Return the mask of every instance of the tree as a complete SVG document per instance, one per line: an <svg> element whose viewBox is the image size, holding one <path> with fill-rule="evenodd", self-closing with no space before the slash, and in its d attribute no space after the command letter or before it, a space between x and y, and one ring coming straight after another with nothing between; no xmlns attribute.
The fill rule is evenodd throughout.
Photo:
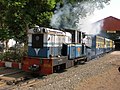
<svg viewBox="0 0 120 90"><path fill-rule="evenodd" d="M6 16L5 18L6 10L6 6L4 5L4 1L2 0L0 2L0 10L1 8L0 13L0 41L2 42L6 42L6 46L5 44L7 50L8 48L7 44L8 42L8 41L11 37L10 33L9 35L9 31L8 27L5 22Z"/></svg>

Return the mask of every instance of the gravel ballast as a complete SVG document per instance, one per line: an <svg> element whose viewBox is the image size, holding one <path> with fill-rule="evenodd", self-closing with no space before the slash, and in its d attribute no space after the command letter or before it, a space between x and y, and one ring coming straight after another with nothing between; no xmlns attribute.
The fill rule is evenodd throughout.
<svg viewBox="0 0 120 90"><path fill-rule="evenodd" d="M110 53L109 53L103 56L104 57L97 58L95 59L85 63L85 64L75 66L68 69L61 73L56 73L46 76L45 76L41 79L36 80L36 82L26 85L17 86L13 87L14 89L15 90L19 90L17 89L22 90L96 90L92 88L88 88L91 87L87 85L88 83L88 82L92 84L92 80L93 82L97 82L97 78L100 78L102 74L103 75L110 70L112 70L114 67L117 73L117 69L120 65L120 51L115 51ZM106 90L102 88L101 88L98 90ZM100 81L102 79L101 77ZM120 78L120 73L119 76ZM110 89L105 89L108 90ZM96 80L94 80L95 78ZM111 88L110 90L112 90ZM100 77L97 77L98 76ZM92 78L94 79L91 79ZM120 83L119 84L120 86Z"/></svg>

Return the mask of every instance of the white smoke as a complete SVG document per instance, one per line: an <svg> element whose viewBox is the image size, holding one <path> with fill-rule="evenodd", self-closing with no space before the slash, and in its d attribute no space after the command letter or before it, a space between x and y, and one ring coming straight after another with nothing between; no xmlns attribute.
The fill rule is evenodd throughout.
<svg viewBox="0 0 120 90"><path fill-rule="evenodd" d="M104 20L100 20L100 21L93 23L89 23L89 22L85 24L81 25L81 27L80 31L87 33L85 34L90 34L95 35L99 34L103 26Z"/></svg>
<svg viewBox="0 0 120 90"><path fill-rule="evenodd" d="M54 28L61 29L67 29L80 30L80 31L82 30L83 32L96 34L99 32L102 23L96 25L92 24L94 25L89 25L91 24L87 22L86 24L84 20L83 22L83 17L84 19L87 15L88 16L94 11L95 7L95 3L93 2L88 1L86 2L82 2L80 3L78 2L73 5L69 3L65 2L68 0L64 0L64 5L61 9L60 6L60 5L58 2L55 13L52 18L51 21L50 25ZM99 29L99 30L95 30L98 29Z"/></svg>
<svg viewBox="0 0 120 90"><path fill-rule="evenodd" d="M94 12L94 6L92 5L95 5L89 2L83 2L79 3L79 2L73 5L69 3L65 3L63 7L61 9L59 4L57 4L57 5L55 13L52 18L51 20L51 24L50 25L54 28L61 28L74 29L78 29L79 25L81 25L80 19L84 17L86 17L86 15L90 14L93 10Z"/></svg>

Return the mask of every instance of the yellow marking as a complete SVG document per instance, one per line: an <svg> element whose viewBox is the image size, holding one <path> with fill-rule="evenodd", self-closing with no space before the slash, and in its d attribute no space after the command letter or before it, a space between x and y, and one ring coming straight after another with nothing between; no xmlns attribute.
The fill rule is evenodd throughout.
<svg viewBox="0 0 120 90"><path fill-rule="evenodd" d="M44 64L44 67L48 67L46 68L52 67L52 65L48 64Z"/></svg>

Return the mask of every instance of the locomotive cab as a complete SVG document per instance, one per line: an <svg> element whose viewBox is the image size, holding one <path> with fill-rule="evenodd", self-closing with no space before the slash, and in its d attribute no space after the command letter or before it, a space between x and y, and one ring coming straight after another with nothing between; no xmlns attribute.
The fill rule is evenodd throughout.
<svg viewBox="0 0 120 90"><path fill-rule="evenodd" d="M31 29L29 32L28 37L29 41L27 42L29 43L28 46L28 56L35 57L46 58L50 58L52 55L52 57L61 56L61 52L62 44L65 43L71 43L71 35L70 33L57 30L55 30L47 28L39 28L38 31L35 27L35 29Z"/></svg>

